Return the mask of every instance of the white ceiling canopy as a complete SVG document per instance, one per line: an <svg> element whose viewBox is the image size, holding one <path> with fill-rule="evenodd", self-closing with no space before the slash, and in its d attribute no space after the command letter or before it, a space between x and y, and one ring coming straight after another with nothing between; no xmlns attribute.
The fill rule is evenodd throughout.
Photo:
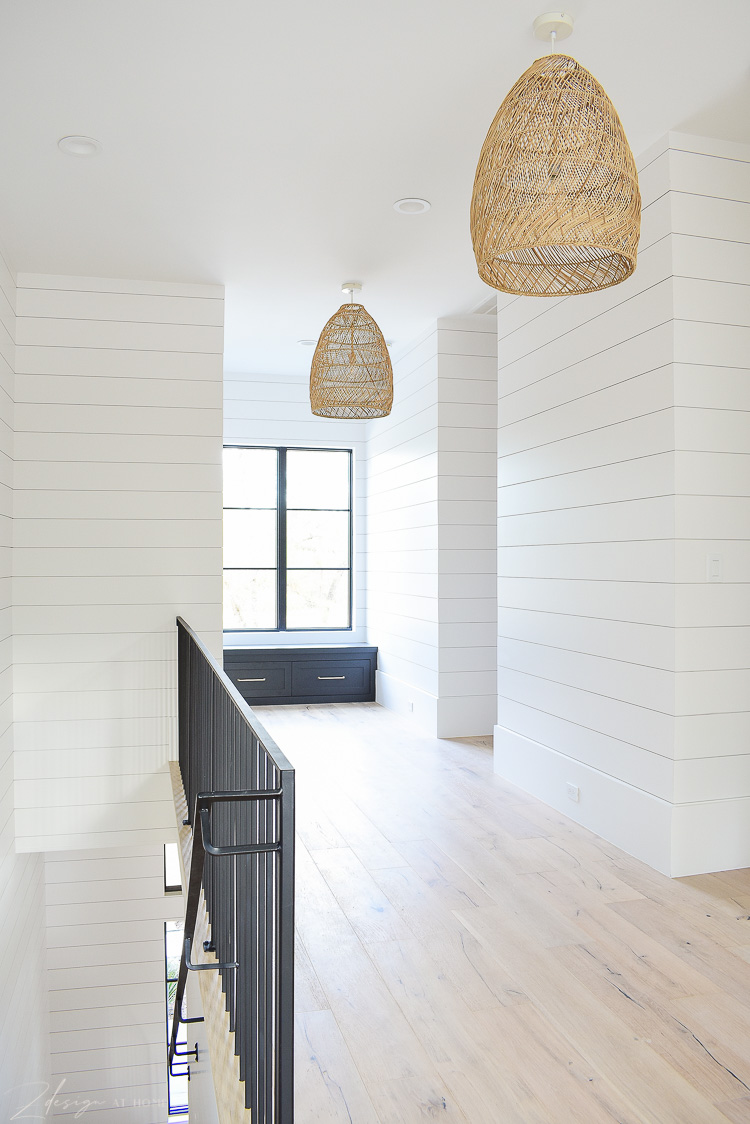
<svg viewBox="0 0 750 1124"><path fill-rule="evenodd" d="M251 373L307 372L311 353L296 341L315 337L339 302L341 277L363 277L365 304L397 349L437 317L470 310L491 293L477 278L469 234L468 211L477 157L488 126L509 87L544 47L533 38L532 20L546 8L542 0L321 0L203 0L3 0L0 45L2 175L0 179L0 235L17 270L226 284L226 368ZM750 30L749 0L642 0L579 0L568 9L575 18L575 34L563 45L606 87L636 154L673 128L750 142L747 53ZM88 160L68 156L57 147L60 137L95 137L102 149ZM405 197L429 200L431 209L421 214L397 213L392 204Z"/></svg>

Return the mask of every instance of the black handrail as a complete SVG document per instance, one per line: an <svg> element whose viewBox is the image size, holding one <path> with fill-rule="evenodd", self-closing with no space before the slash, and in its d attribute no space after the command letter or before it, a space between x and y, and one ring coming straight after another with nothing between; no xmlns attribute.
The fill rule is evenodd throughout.
<svg viewBox="0 0 750 1124"><path fill-rule="evenodd" d="M195 1021L183 1018L182 1009L188 970L219 970L245 1089L245 1102L257 1124L293 1124L294 882L294 770L217 663L182 618L178 618L178 688L180 767L192 829L192 851L188 880L183 952L179 968L168 1058L171 1073L174 1059L199 1053L176 1049L180 1023ZM202 889L211 927L211 949L216 951L217 962L195 964L190 959Z"/></svg>

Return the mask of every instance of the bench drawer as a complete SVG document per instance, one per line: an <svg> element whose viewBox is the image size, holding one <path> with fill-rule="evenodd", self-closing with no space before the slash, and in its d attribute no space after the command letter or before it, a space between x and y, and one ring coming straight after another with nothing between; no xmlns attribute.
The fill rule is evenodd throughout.
<svg viewBox="0 0 750 1124"><path fill-rule="evenodd" d="M271 696L288 697L291 693L291 663L265 663L261 665L232 666L224 668L245 699L252 699Z"/></svg>
<svg viewBox="0 0 750 1124"><path fill-rule="evenodd" d="M341 661L294 662L292 674L292 692L293 696L361 695L367 693L370 687L370 661L366 660Z"/></svg>

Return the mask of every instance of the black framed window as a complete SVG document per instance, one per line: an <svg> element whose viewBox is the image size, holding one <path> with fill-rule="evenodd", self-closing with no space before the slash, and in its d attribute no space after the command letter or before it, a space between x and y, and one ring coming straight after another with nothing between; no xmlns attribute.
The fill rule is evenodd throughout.
<svg viewBox="0 0 750 1124"><path fill-rule="evenodd" d="M165 977L165 984L167 1043L169 1043L173 1021L177 982L183 942L183 923L178 921L164 923ZM188 1085L187 1066L180 1066L181 1059L175 1059L174 1066L179 1071L174 1077L167 1068L168 1116L186 1116L188 1109ZM188 1046L184 1026L178 1037L177 1046L183 1050Z"/></svg>
<svg viewBox="0 0 750 1124"><path fill-rule="evenodd" d="M344 630L352 628L352 450L275 447L226 446L224 450L224 629L231 631L281 631Z"/></svg>
<svg viewBox="0 0 750 1124"><path fill-rule="evenodd" d="M177 843L164 843L163 851L164 893L182 893L181 875Z"/></svg>

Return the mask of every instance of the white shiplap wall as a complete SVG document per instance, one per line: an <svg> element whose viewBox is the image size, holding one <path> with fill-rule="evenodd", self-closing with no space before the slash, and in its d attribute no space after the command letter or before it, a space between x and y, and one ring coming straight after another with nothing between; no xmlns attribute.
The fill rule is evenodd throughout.
<svg viewBox="0 0 750 1124"><path fill-rule="evenodd" d="M288 644L304 644L365 642L366 592L365 578L366 564L365 542L366 498L363 472L366 422L353 420L329 420L313 415L310 407L308 378L295 376L267 376L226 373L224 383L224 440L228 444L282 445L318 448L348 448L354 451L354 597L353 630L327 634L298 632L290 633L226 633L225 644L268 646Z"/></svg>
<svg viewBox="0 0 750 1124"><path fill-rule="evenodd" d="M491 732L496 716L496 652L493 640L496 630L496 471L497 437L494 405L497 393L496 319L492 314L438 320L438 418L439 670L438 737L483 735Z"/></svg>
<svg viewBox="0 0 750 1124"><path fill-rule="evenodd" d="M640 165L644 210L638 270L630 280L601 294L549 301L509 299L499 307L499 724L496 730L496 768L503 774L665 872L679 874L750 862L750 831L742 826L750 773L738 792L748 742L731 738L741 727L743 641L723 646L716 625L746 626L743 558L749 476L743 457L742 366L749 328L746 267L749 205L735 200L748 164L686 151L697 144L674 135L648 153ZM724 552L727 585L706 585L706 552ZM566 782L580 787L580 805L566 801ZM720 675L703 652L710 639Z"/></svg>
<svg viewBox="0 0 750 1124"><path fill-rule="evenodd" d="M172 837L173 811L164 766L173 744L175 705L175 615L181 613L218 653L221 647L221 477L223 289L215 287L26 275L18 278L15 535L15 613L16 833L20 851L139 845Z"/></svg>
<svg viewBox="0 0 750 1124"><path fill-rule="evenodd" d="M672 135L669 154L674 282L675 507L676 719L672 869L676 873L750 866L750 147ZM720 581L707 581L707 556L720 556Z"/></svg>
<svg viewBox="0 0 750 1124"><path fill-rule="evenodd" d="M0 1118L9 1120L49 1077L49 1047L45 959L44 862L40 854L15 854L14 840L13 785L11 535L12 522L14 373L16 324L16 286L10 270L0 256L0 536L0 580L3 588L0 604L0 946L2 950L0 978Z"/></svg>
<svg viewBox="0 0 750 1124"><path fill-rule="evenodd" d="M47 933L52 1089L62 1086L60 1097L70 1097L70 1109L60 1105L54 1116L71 1120L85 1101L92 1103L83 1114L89 1124L162 1124L167 1119L165 978L163 933L165 921L183 919L182 895L164 895L162 847L149 845L136 848L57 852L46 856Z"/></svg>
<svg viewBox="0 0 750 1124"><path fill-rule="evenodd" d="M394 403L390 416L369 423L367 450L367 629L370 642L378 645L377 696L382 705L414 717L418 724L436 733L439 687L438 486L438 340L436 327L401 354L394 364Z"/></svg>
<svg viewBox="0 0 750 1124"><path fill-rule="evenodd" d="M399 358L394 371L394 406L390 417L368 424L368 635L379 648L378 698L383 704L409 716L440 737L488 733L495 716L495 535L496 503L494 494L496 443L494 407L496 392L496 348L494 316L474 316L442 319Z"/></svg>

